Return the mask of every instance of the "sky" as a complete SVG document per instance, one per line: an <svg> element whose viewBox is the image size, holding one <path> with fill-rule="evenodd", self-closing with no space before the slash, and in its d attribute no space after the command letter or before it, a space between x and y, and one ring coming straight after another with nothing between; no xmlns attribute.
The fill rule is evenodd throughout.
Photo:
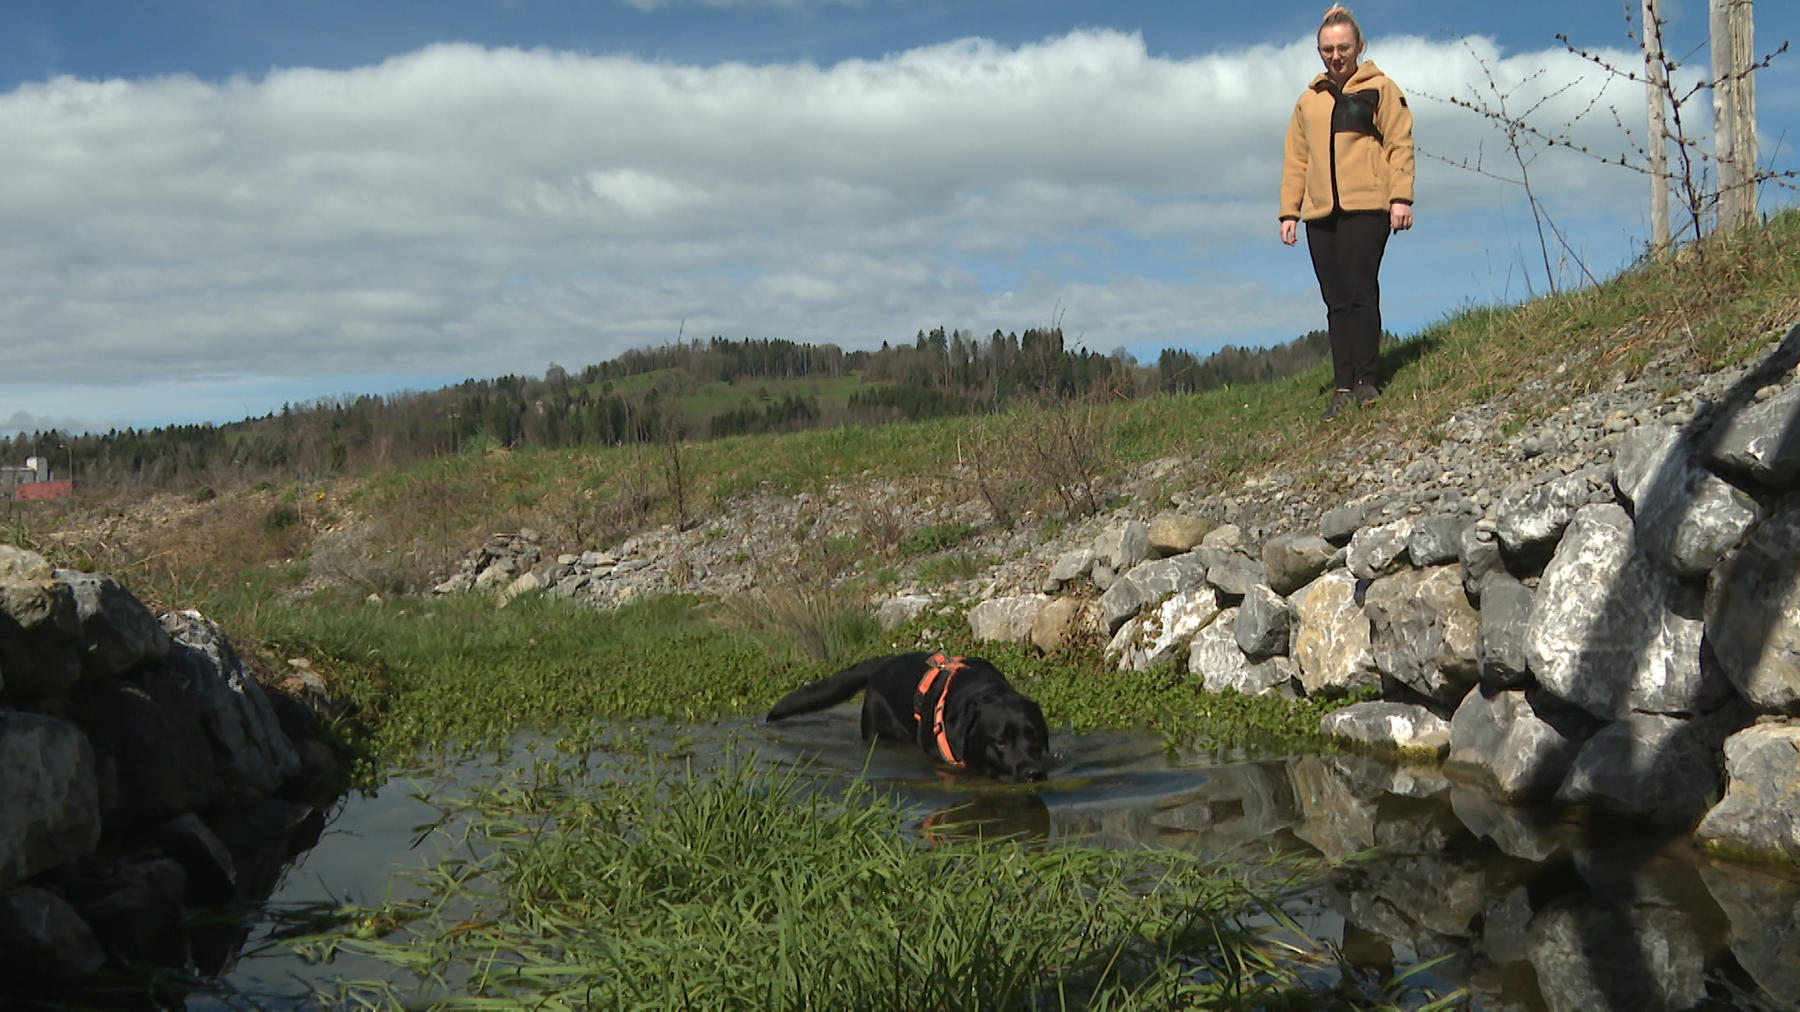
<svg viewBox="0 0 1800 1012"><path fill-rule="evenodd" d="M470 378L571 369L679 338L773 338L871 349L941 325L982 334L1059 323L1071 341L1152 361L1160 349L1268 345L1325 325L1306 251L1278 243L1276 202L1282 136L1295 98L1319 68L1311 36L1325 4L1017 0L5 0L0 22L0 432L230 421L317 399L429 389ZM1368 0L1356 5L1374 60L1408 93L1420 155L1415 229L1392 239L1382 273L1385 325L1402 336L1469 305L1501 303L1620 270L1644 247L1649 189L1643 175L1564 150L1526 150L1531 193L1561 235L1548 273L1513 151L1493 123L1446 100L1500 103L1597 152L1629 155L1643 134L1643 90L1566 51L1557 34L1619 66L1641 66L1618 0ZM1763 162L1778 171L1800 168L1800 54L1777 57L1757 83ZM1702 0L1665 0L1670 50L1705 68L1706 12ZM1800 39L1800 3L1757 4L1758 50ZM1707 97L1683 109L1688 131L1707 140ZM1765 211L1794 203L1794 191L1768 188Z"/></svg>

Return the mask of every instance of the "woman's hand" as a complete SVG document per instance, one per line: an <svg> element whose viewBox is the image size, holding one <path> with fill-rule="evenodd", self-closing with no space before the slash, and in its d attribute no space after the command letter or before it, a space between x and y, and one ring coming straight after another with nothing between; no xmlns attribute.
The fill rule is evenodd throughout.
<svg viewBox="0 0 1800 1012"><path fill-rule="evenodd" d="M1412 228L1413 218L1411 205L1403 202L1393 202L1390 207L1390 225L1392 230L1396 232Z"/></svg>
<svg viewBox="0 0 1800 1012"><path fill-rule="evenodd" d="M1280 222L1280 229L1281 239L1284 244L1291 246L1297 243L1297 222L1292 219L1285 219Z"/></svg>

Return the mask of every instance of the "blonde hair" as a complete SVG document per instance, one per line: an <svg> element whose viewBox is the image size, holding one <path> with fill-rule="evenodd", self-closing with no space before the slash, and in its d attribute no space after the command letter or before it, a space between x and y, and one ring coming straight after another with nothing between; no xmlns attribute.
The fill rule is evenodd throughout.
<svg viewBox="0 0 1800 1012"><path fill-rule="evenodd" d="M1347 24L1352 29L1356 44L1360 49L1365 43L1359 24L1350 9L1340 4L1333 4L1324 15L1319 29L1320 33L1326 28L1334 25Z"/></svg>

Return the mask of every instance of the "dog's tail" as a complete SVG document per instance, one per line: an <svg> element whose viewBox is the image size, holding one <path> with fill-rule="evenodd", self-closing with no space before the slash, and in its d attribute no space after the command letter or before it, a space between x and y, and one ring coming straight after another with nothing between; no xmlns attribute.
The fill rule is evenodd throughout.
<svg viewBox="0 0 1800 1012"><path fill-rule="evenodd" d="M774 722L791 716L818 711L847 701L865 688L871 673L889 658L876 658L860 662L825 678L804 684L779 700L769 712L765 721Z"/></svg>

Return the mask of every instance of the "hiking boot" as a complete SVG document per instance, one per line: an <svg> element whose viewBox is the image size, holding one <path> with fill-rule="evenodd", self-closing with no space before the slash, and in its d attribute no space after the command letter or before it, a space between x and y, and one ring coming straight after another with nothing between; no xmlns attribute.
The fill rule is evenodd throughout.
<svg viewBox="0 0 1800 1012"><path fill-rule="evenodd" d="M1358 383L1353 392L1354 399L1357 407L1361 408L1377 400L1379 396L1378 390L1371 383Z"/></svg>
<svg viewBox="0 0 1800 1012"><path fill-rule="evenodd" d="M1340 389L1335 391L1328 407L1321 416L1321 420L1330 420L1355 403L1352 391Z"/></svg>

